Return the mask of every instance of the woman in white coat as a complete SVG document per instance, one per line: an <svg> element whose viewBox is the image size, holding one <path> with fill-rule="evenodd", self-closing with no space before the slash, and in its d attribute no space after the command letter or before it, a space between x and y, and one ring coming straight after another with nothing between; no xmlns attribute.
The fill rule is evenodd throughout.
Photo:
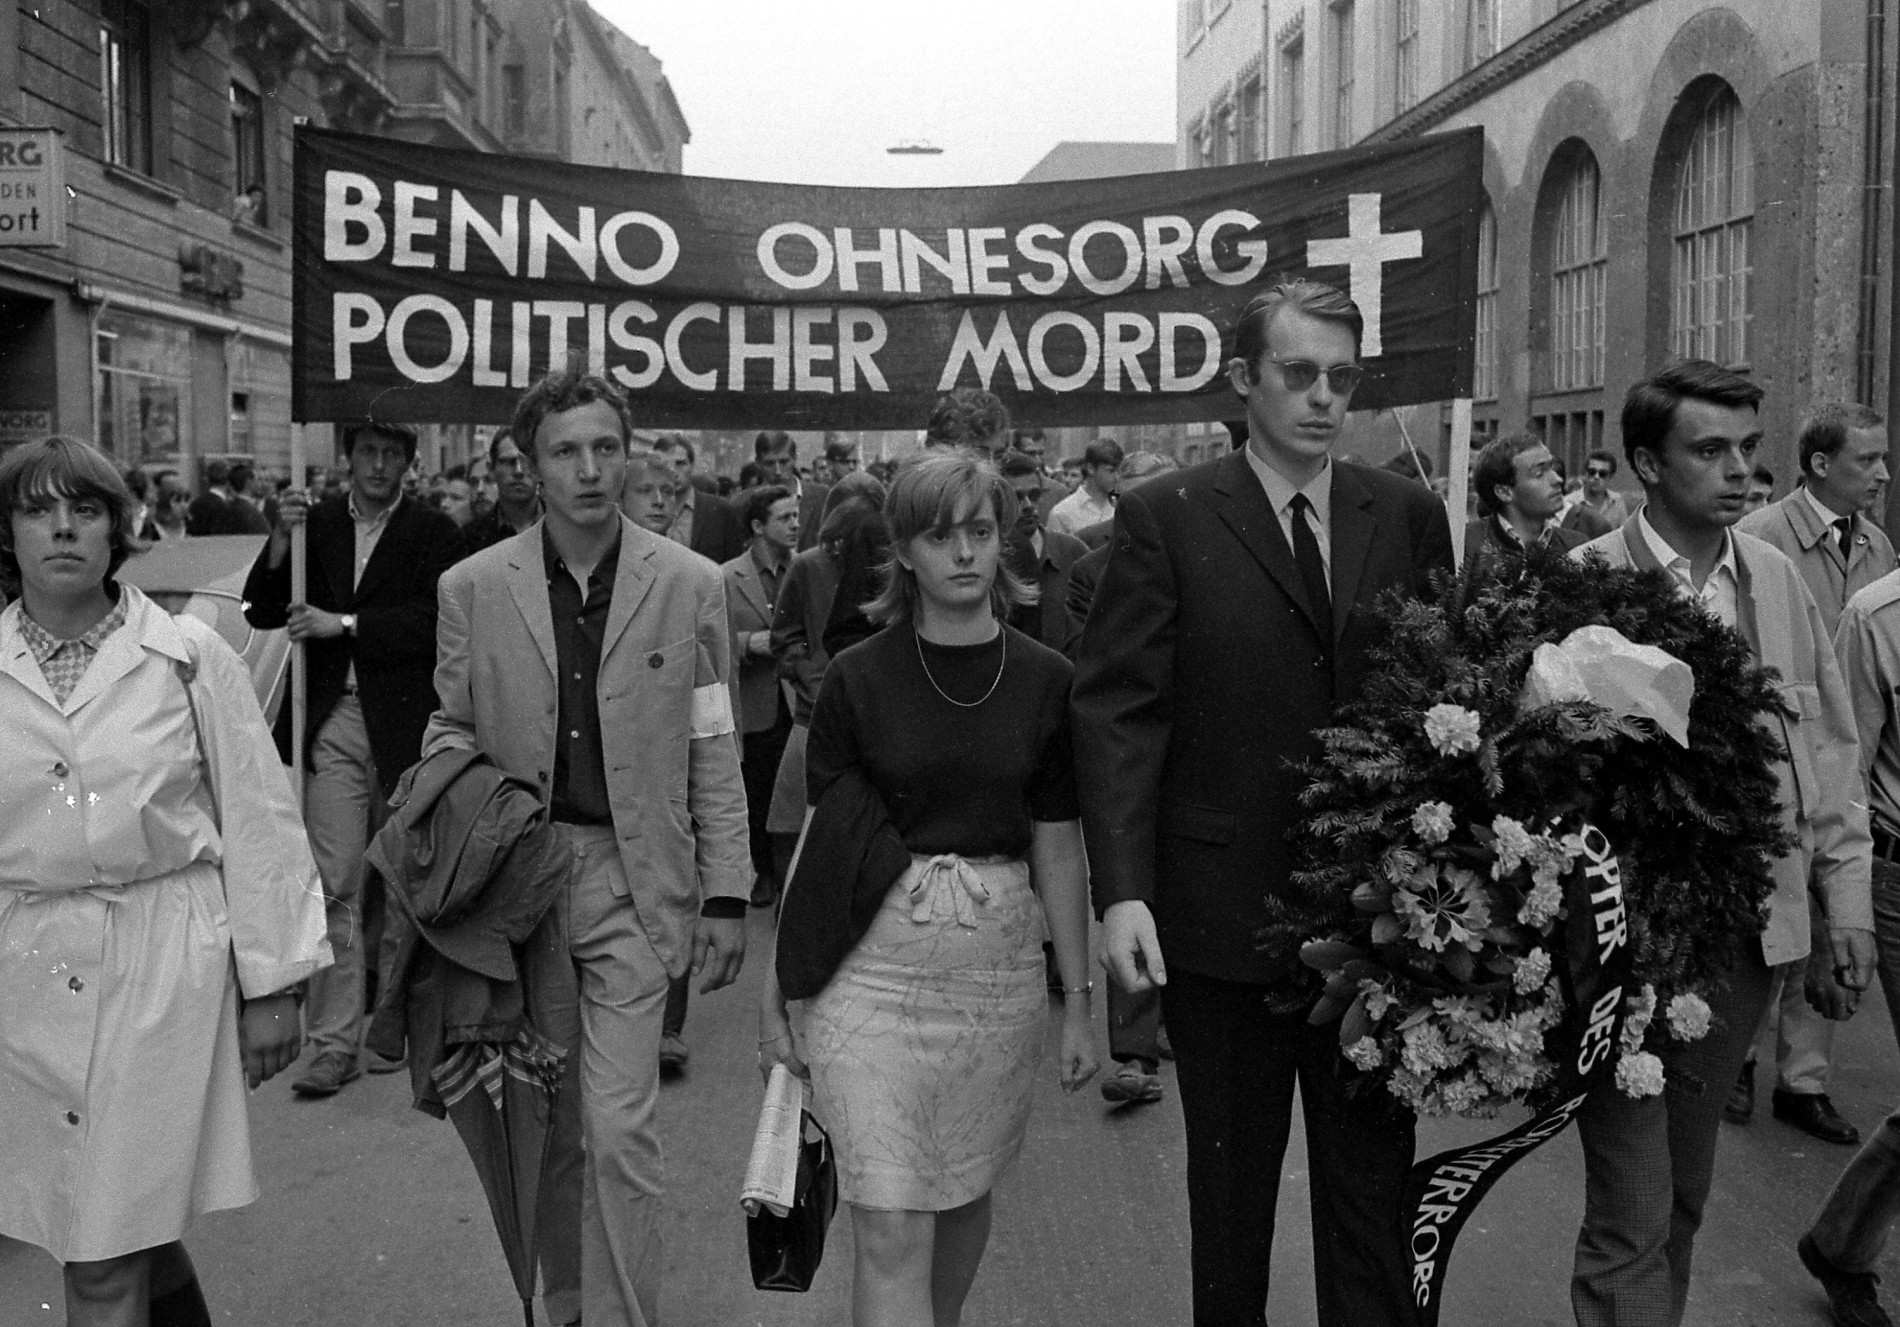
<svg viewBox="0 0 1900 1327"><path fill-rule="evenodd" d="M188 616L175 619L113 575L139 546L133 531L134 501L109 460L87 444L57 437L17 448L0 463L0 576L18 599L0 613L0 926L0 1234L46 1248L64 1264L68 1322L76 1327L209 1323L181 1235L194 1216L255 1199L244 1091L288 1066L300 1051L301 1027L291 988L329 961L321 889L283 766L278 760L243 663L210 628Z"/></svg>

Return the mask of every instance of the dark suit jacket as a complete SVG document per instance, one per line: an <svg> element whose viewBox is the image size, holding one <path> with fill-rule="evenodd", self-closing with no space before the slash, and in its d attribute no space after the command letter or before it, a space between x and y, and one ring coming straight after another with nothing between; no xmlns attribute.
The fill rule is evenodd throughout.
<svg viewBox="0 0 1900 1327"><path fill-rule="evenodd" d="M235 496L229 501L206 489L187 506L187 532L193 536L268 533L269 527L261 513L244 498Z"/></svg>
<svg viewBox="0 0 1900 1327"><path fill-rule="evenodd" d="M1073 660L1079 647L1082 633L1090 613L1103 570L1107 565L1112 549L1108 543L1090 550L1071 567L1065 605L1069 619L1069 634L1062 651Z"/></svg>
<svg viewBox="0 0 1900 1327"><path fill-rule="evenodd" d="M1049 648L1060 651L1065 649L1072 633L1068 604L1071 570L1088 552L1087 547L1075 536L1043 530L1043 549L1038 568L1039 602L1024 613L1012 614L1012 624Z"/></svg>
<svg viewBox="0 0 1900 1327"><path fill-rule="evenodd" d="M736 507L717 495L696 490L693 500L693 525L689 549L722 566L749 549L750 535Z"/></svg>
<svg viewBox="0 0 1900 1327"><path fill-rule="evenodd" d="M1518 543L1507 540L1494 515L1480 515L1467 524L1464 533L1464 566L1468 568L1487 563L1505 555L1521 555L1522 550ZM1564 553L1590 540L1589 535L1559 526L1547 526L1540 541Z"/></svg>
<svg viewBox="0 0 1900 1327"><path fill-rule="evenodd" d="M1254 945L1268 895L1282 886L1292 865L1286 833L1299 817L1297 797L1306 780L1294 766L1319 752L1314 730L1330 722L1335 704L1357 696L1380 625L1372 604L1388 588L1423 589L1431 572L1452 566L1446 511L1429 489L1366 466L1335 461L1331 505L1332 618L1319 623L1304 596L1287 539L1243 453L1234 452L1121 496L1107 565L1081 641L1073 699L1077 768L1095 906L1140 899L1153 911L1167 965L1223 980L1259 983L1275 976Z"/></svg>
<svg viewBox="0 0 1900 1327"><path fill-rule="evenodd" d="M387 797L404 771L418 759L423 732L437 703L433 682L438 578L462 553L462 534L450 518L412 498L400 498L356 588L351 588L356 536L345 497L320 502L307 517L307 601L315 608L358 616L356 634L308 641L308 725L303 758L308 769L312 742L342 694L350 666L354 662L361 704L382 790ZM245 615L251 625L267 630L285 626L290 602L290 558L273 572L267 544L252 567L244 589ZM275 730L281 757L289 760L290 706L285 705Z"/></svg>
<svg viewBox="0 0 1900 1327"><path fill-rule="evenodd" d="M1087 549L1092 550L1105 546L1108 542L1113 530L1113 519L1082 528L1071 537L1079 539Z"/></svg>
<svg viewBox="0 0 1900 1327"><path fill-rule="evenodd" d="M815 545L823 519L826 500L830 491L830 486L807 481L803 486L800 504L800 533L797 551L803 551Z"/></svg>

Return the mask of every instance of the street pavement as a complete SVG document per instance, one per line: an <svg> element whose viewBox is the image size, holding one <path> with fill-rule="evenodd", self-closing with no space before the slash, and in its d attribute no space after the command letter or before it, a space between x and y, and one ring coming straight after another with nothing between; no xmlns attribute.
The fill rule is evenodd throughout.
<svg viewBox="0 0 1900 1327"><path fill-rule="evenodd" d="M250 1208L203 1217L187 1236L217 1323L267 1327L514 1327L522 1319L479 1186L452 1127L410 1108L407 1074L363 1078L327 1101L295 1099L284 1074L253 1097L254 1148L262 1195ZM1190 1319L1182 1129L1171 1066L1163 1066L1168 1098L1151 1107L1108 1108L1092 1084L1072 1098L1057 1089L1052 1022L1049 1054L1023 1159L998 1188L993 1239L964 1319L972 1327L1069 1327L1084 1324L1186 1325ZM665 1084L661 1114L668 1178L665 1327L845 1327L849 1322L851 1247L849 1213L839 1212L814 1290L802 1296L752 1290L737 1197L760 1096L753 1011L770 922L755 910L747 970L735 989L695 999L687 1030L694 1057L685 1075ZM1770 1118L1766 1072L1755 1123L1724 1127L1715 1191L1700 1241L1687 1327L1796 1327L1827 1322L1824 1300L1796 1261L1792 1245L1851 1150L1819 1143ZM1457 1247L1443 1318L1446 1327L1553 1327L1570 1322L1566 1278L1581 1205L1581 1160L1573 1129L1521 1162L1480 1207ZM1900 1100L1900 1055L1882 1003L1874 998L1842 1032L1834 1088L1835 1103L1867 1132ZM1296 1131L1284 1173L1271 1319L1279 1327L1313 1322L1304 1150ZM58 1267L42 1252L0 1239L0 1327L63 1322ZM1425 1123L1420 1154L1503 1131L1504 1124ZM1882 1273L1900 1277L1900 1253L1890 1253Z"/></svg>

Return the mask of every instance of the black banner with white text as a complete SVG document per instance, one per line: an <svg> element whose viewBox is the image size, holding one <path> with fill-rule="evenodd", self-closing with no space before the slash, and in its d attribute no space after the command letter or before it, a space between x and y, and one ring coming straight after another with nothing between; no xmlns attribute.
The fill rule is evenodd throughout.
<svg viewBox="0 0 1900 1327"><path fill-rule="evenodd" d="M302 422L378 417L415 422L504 422L520 392L553 364L577 361L621 383L646 427L920 428L931 400L954 386L984 386L1005 398L1019 423L1044 425L1219 420L1237 413L1223 373L1224 341L1240 308L1274 282L1301 275L1349 289L1367 317L1358 410L1469 395L1472 376L1483 133L1474 130L1262 164L1077 181L936 190L855 189L743 182L568 165L299 127L295 154L293 417Z"/></svg>

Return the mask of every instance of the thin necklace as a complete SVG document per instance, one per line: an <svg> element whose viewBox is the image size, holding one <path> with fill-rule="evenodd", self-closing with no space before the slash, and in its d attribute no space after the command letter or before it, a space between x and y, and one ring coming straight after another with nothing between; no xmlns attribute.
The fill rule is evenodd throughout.
<svg viewBox="0 0 1900 1327"><path fill-rule="evenodd" d="M935 680L931 674L923 652L921 634L914 631L920 665L933 688L946 702L961 708L977 708L989 699L999 684L1007 663L1007 631L999 626L999 634L1002 639L1001 658L996 676L982 697L973 702L961 702L948 695Z"/></svg>

